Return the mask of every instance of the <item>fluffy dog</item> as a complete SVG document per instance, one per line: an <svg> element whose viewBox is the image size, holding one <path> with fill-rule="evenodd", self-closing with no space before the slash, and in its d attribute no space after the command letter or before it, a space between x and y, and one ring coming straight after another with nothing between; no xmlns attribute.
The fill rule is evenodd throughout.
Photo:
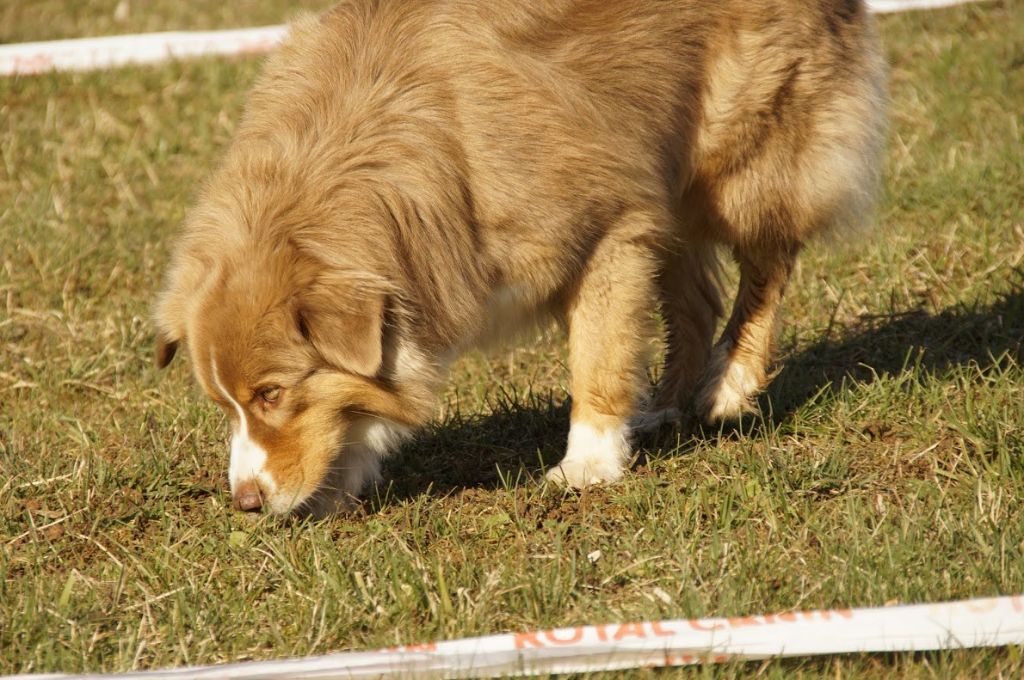
<svg viewBox="0 0 1024 680"><path fill-rule="evenodd" d="M567 453L548 478L575 487L618 479L630 460L630 423L643 400L656 305L667 327L667 352L661 381L650 403L659 416L672 417L691 403L709 421L738 417L764 385L777 309L799 250L816 233L854 228L869 211L878 176L884 124L884 70L864 2L852 0L349 0L323 15L299 20L256 84L233 142L188 216L156 314L159 366L165 366L185 339L198 382L232 420L230 483L236 507L281 513L301 509L320 516L343 507L379 474L381 457L430 416L448 365L461 351L552 315L567 326L573 403ZM740 269L739 291L723 335L713 342L720 306L716 249L730 247Z"/></svg>

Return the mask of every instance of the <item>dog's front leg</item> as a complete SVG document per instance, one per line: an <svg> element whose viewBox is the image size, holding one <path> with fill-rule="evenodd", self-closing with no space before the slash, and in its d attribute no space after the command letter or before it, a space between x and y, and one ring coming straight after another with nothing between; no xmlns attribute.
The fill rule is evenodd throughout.
<svg viewBox="0 0 1024 680"><path fill-rule="evenodd" d="M576 488L619 479L631 458L629 423L646 388L645 369L651 346L650 340L654 326L650 311L654 299L657 259L653 251L659 232L658 222L649 215L634 212L621 217L593 251L575 288L568 297L566 312L569 335L569 359L573 402L567 452L559 465L548 472L547 479Z"/></svg>

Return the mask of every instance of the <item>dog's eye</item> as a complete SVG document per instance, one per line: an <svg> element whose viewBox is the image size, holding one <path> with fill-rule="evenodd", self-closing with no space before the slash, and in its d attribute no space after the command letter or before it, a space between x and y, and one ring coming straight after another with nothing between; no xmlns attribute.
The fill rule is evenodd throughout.
<svg viewBox="0 0 1024 680"><path fill-rule="evenodd" d="M273 405L279 399L281 392L281 388L278 386L271 386L269 387L265 387L258 391L257 395L260 401L267 405Z"/></svg>

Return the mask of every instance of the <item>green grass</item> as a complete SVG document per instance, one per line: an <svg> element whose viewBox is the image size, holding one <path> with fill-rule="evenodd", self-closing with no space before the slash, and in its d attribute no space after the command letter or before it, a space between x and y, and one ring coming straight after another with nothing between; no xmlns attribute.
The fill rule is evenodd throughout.
<svg viewBox="0 0 1024 680"><path fill-rule="evenodd" d="M785 609L914 602L1024 591L1024 3L1004 2L883 18L881 24L890 62L893 103L885 198L875 227L860 243L810 249L791 288L781 342L785 367L762 401L763 416L725 431L682 431L645 442L636 472L620 485L576 495L541 490L535 481L540 464L558 461L567 429L565 357L558 335L495 356L470 356L456 366L436 423L387 466L392 485L356 515L300 525L229 511L224 418L192 382L187 360L160 374L151 367L152 331L148 316L182 212L229 137L259 60L203 60L142 69L0 80L0 672L119 670L290 656L583 622L730 615ZM0 11L3 41L129 30L276 22L292 7L268 0L192 13L207 2L132 4L128 26L112 25L113 3L10 3ZM760 675L768 677L1020 677L1024 665L1019 648L780 661L664 672L661 677Z"/></svg>

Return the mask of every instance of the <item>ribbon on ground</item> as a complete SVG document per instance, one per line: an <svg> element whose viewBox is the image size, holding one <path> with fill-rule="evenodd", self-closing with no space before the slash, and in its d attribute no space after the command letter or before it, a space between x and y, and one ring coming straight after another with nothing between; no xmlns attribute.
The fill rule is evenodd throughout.
<svg viewBox="0 0 1024 680"><path fill-rule="evenodd" d="M263 54L274 48L287 35L287 26L279 26L214 31L180 32L163 32L0 45L0 76L27 75L56 71L77 71L112 68L132 64L151 64L167 60L213 55Z"/></svg>
<svg viewBox="0 0 1024 680"><path fill-rule="evenodd" d="M921 651L1016 645L1024 645L1024 595L940 603L876 608L823 610L722 618L688 619L585 626L521 633L512 633L361 652L344 652L298 659L243 663L108 675L59 675L11 676L22 680L47 678L125 680L281 680L297 678L480 678L603 671L844 653Z"/></svg>

